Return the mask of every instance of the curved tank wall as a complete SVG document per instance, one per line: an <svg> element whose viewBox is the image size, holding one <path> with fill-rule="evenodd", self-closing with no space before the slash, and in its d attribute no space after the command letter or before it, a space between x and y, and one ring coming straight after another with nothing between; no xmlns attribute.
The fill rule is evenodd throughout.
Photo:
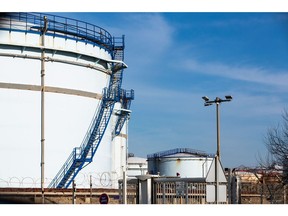
<svg viewBox="0 0 288 216"><path fill-rule="evenodd" d="M188 157L184 158L161 158L161 162L160 160L157 165L157 169L160 175L163 176L177 176L177 172L181 177L194 178L201 178L206 177L207 174L212 162L213 158L191 158Z"/></svg>
<svg viewBox="0 0 288 216"><path fill-rule="evenodd" d="M174 177L178 176L186 178L204 178L207 174L212 163L214 157L211 155L200 153L197 151L185 148L178 148L180 149L175 149L153 154L148 156L148 172L151 174L158 174L161 176Z"/></svg>
<svg viewBox="0 0 288 216"><path fill-rule="evenodd" d="M40 75L41 69L41 57L42 49L45 48L45 84L46 88L45 97L45 187L51 181L64 163L74 147L80 146L90 124L93 116L100 102L103 88L108 86L110 78L109 69L112 57L109 50L91 43L63 35L45 34L45 44L43 48L39 31L22 31L21 27L15 31L9 30L2 18L0 26L0 98L1 102L0 115L0 126L1 130L0 143L1 147L0 156L0 162L2 166L0 173L0 186L21 186L26 187L30 185L40 187L40 158L41 146L40 119L41 102L40 91L41 79ZM118 178L123 178L121 169L125 168L126 161L125 152L126 139L124 126L123 135L113 139L112 134L115 124L114 114L111 118L101 143L91 164L81 170L76 179L76 184L84 187L89 186L89 176L93 175L92 179L94 186L113 187L118 187ZM119 108L120 104L115 104L115 109ZM25 25L34 26L30 22Z"/></svg>
<svg viewBox="0 0 288 216"><path fill-rule="evenodd" d="M145 158L135 157L134 154L131 153L129 154L128 155L127 165L128 164L127 170L127 174L128 178L136 178L136 176L140 175L144 175L146 174L148 170L147 159Z"/></svg>

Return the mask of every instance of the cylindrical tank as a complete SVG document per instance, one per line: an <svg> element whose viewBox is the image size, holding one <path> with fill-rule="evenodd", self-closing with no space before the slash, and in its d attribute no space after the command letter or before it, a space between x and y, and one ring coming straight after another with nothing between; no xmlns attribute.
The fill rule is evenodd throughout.
<svg viewBox="0 0 288 216"><path fill-rule="evenodd" d="M127 166L128 164L127 171L127 176L131 178L136 178L136 176L140 175L144 175L146 174L148 170L147 169L147 159L145 158L135 157L133 153L129 153L128 155Z"/></svg>
<svg viewBox="0 0 288 216"><path fill-rule="evenodd" d="M158 174L161 176L173 177L196 178L205 178L208 172L214 157L211 155L202 152L187 148L179 148L156 153L154 154L148 155L148 170L149 174L154 174L154 175Z"/></svg>
<svg viewBox="0 0 288 216"><path fill-rule="evenodd" d="M0 126L1 130L0 143L1 147L0 156L0 185L19 186L28 187L27 182L34 187L40 186L41 138L41 85L42 55L44 50L45 60L45 143L45 187L49 184L74 148L80 146L88 129L92 119L101 101L103 88L108 87L111 76L110 69L114 54L113 45L113 37L105 30L97 26L76 20L47 14L31 13L1 13L0 18L0 98L1 102L0 115ZM112 133L115 126L116 116L113 114L92 163L81 171L75 179L79 186L89 186L89 179L92 179L94 185L106 187L117 187L118 180L122 175L121 170L126 163L125 153L126 145L125 126L121 136L114 138ZM48 21L48 30L45 34L43 45L42 37L44 30L44 16ZM114 108L119 110L120 104L116 103Z"/></svg>

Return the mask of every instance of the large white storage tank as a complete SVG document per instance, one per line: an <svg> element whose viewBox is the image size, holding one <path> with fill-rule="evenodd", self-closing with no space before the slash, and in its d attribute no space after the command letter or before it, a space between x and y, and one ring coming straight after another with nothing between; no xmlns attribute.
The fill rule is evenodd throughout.
<svg viewBox="0 0 288 216"><path fill-rule="evenodd" d="M215 155L207 154L201 151L188 148L177 148L169 150L158 152L147 156L148 164L148 170L149 174L164 176L170 177L174 177L179 176L177 177L192 178L205 178L208 172Z"/></svg>
<svg viewBox="0 0 288 216"><path fill-rule="evenodd" d="M41 87L42 83L41 74L45 63L45 165L45 188L50 183L74 148L80 146L88 129L94 114L99 108L102 97L103 89L109 85L111 74L111 67L115 62L113 58L115 39L104 28L76 20L47 14L31 13L1 13L0 18L0 98L1 102L0 115L0 126L1 130L0 143L1 147L0 156L0 186L25 187L39 187L40 183L41 143ZM126 167L126 147L127 137L125 125L119 136L114 137L113 132L117 118L116 112L121 108L121 104L116 102L113 113L99 147L91 164L80 171L76 178L76 184L80 187L89 186L89 180L93 180L93 186L114 188L118 187L118 179L122 178L123 171ZM43 42L41 28L44 28L44 15L48 21L48 29ZM43 50L45 55L44 63L42 58ZM124 43L124 37L120 37L120 41Z"/></svg>

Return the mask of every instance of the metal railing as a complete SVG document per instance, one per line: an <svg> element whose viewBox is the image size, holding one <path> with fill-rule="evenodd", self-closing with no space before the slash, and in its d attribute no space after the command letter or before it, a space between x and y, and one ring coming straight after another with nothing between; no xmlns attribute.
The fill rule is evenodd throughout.
<svg viewBox="0 0 288 216"><path fill-rule="evenodd" d="M210 154L208 154L203 151L196 150L188 148L178 148L170 150L169 150L147 155L148 160L150 158L157 158L165 156L172 155L179 153L190 153L195 155L204 156L213 156Z"/></svg>
<svg viewBox="0 0 288 216"><path fill-rule="evenodd" d="M49 35L55 37L62 37L66 39L71 39L87 43L101 47L108 51L113 55L114 48L114 44L119 42L113 38L109 32L102 28L98 26L85 22L74 19L49 14L41 13L32 13L14 12L12 13L0 13L0 29L4 30L13 31L21 31L27 33L27 32L41 34L41 30L44 25L44 17L47 17L48 22L48 26L46 35Z"/></svg>

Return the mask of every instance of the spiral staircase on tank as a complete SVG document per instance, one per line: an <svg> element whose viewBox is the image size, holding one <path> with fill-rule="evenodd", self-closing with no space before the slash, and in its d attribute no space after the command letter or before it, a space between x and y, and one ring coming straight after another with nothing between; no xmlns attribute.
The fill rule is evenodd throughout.
<svg viewBox="0 0 288 216"><path fill-rule="evenodd" d="M79 172L79 171L92 162L92 160L100 144L110 119L114 106L115 102L120 102L123 110L129 110L131 102L134 98L134 90L125 90L121 89L123 69L125 64L121 63L124 59L124 36L121 39L120 46L115 40L118 38L114 38L114 60L119 60L119 63L113 63L111 70L112 72L110 80L109 86L103 89L103 94L102 99L100 105L93 118L89 128L80 147L75 147L64 164L59 171L48 187L51 188L68 188ZM118 116L113 134L119 135L122 128L124 124L128 117L129 113L121 112L121 115L116 115Z"/></svg>

